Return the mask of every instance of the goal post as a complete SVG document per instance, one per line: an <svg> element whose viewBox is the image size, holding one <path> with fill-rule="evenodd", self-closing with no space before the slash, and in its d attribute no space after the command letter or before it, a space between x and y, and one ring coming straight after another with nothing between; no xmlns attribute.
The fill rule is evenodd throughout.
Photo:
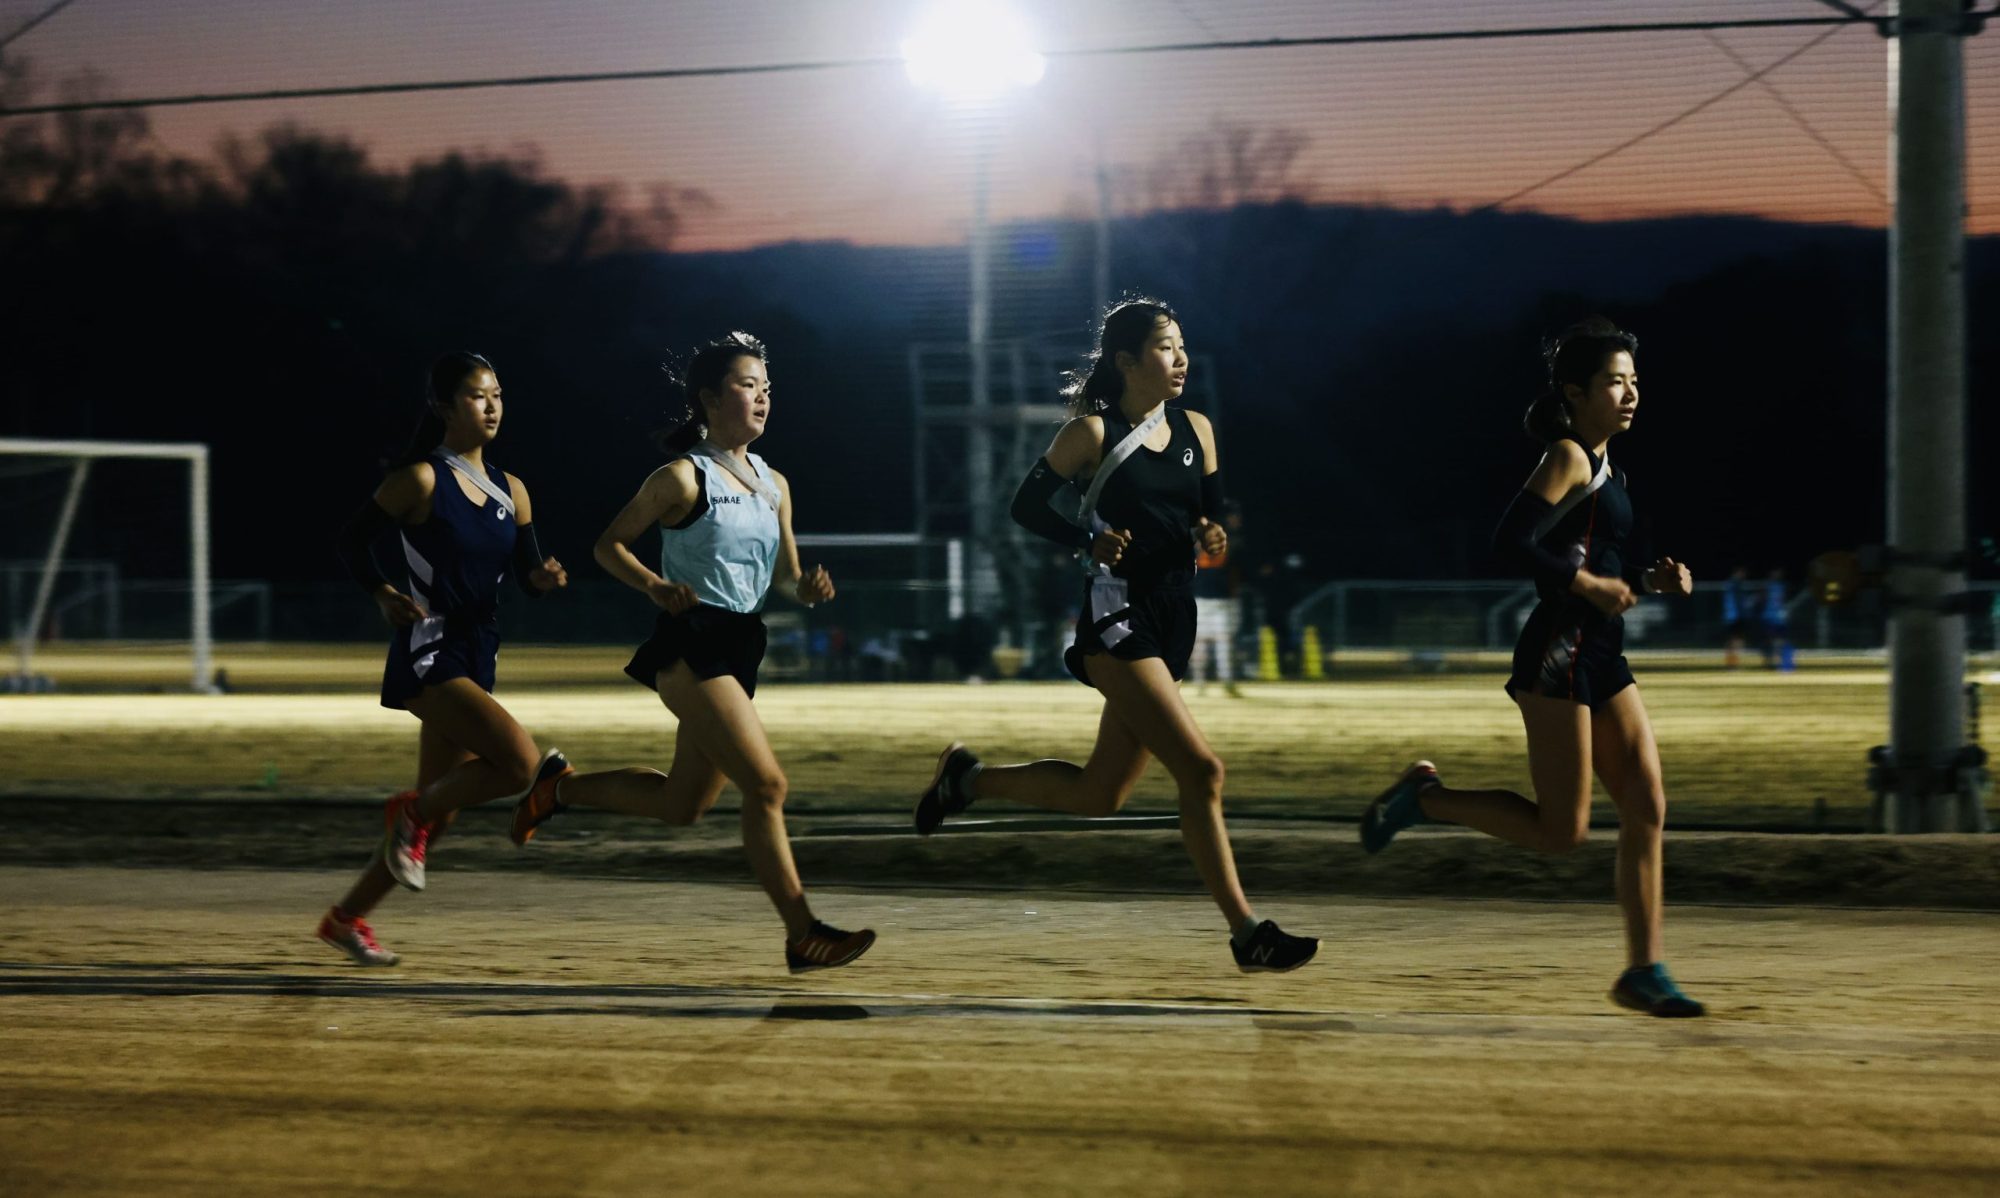
<svg viewBox="0 0 2000 1198"><path fill-rule="evenodd" d="M0 456L38 456L70 460L70 477L27 618L16 629L18 644L17 678L22 685L32 678L33 656L86 481L95 462L107 459L180 460L189 463L189 542L191 689L202 693L211 689L212 660L209 493L209 446L198 443L166 443L0 438Z"/></svg>

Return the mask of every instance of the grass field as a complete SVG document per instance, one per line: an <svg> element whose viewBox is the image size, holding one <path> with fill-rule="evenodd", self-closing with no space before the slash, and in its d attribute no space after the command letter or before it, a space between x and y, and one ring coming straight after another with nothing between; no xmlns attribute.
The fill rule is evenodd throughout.
<svg viewBox="0 0 2000 1198"><path fill-rule="evenodd" d="M229 647L217 652L238 694L131 693L185 684L185 657L166 650L46 654L39 665L77 693L0 698L0 770L5 794L371 796L406 786L414 767L414 722L374 703L380 653L369 646ZM1496 670L1419 675L1372 669L1322 683L1244 684L1241 698L1186 687L1188 703L1229 766L1228 795L1235 812L1351 816L1413 756L1431 756L1451 781L1527 789L1522 733ZM1866 820L1865 753L1886 736L1886 673L1879 664L1848 661L1782 675L1643 662L1636 664L1666 764L1671 819L1682 824L1860 827ZM757 703L792 782L797 812L901 810L945 741L961 737L995 761L1087 753L1099 708L1095 693L1077 684L1044 682L988 684L768 684ZM630 764L667 765L674 720L649 692L618 677L623 649L529 647L503 652L499 696L543 744L560 745L584 769ZM1132 811L1171 809L1171 787L1155 767L1133 801Z"/></svg>

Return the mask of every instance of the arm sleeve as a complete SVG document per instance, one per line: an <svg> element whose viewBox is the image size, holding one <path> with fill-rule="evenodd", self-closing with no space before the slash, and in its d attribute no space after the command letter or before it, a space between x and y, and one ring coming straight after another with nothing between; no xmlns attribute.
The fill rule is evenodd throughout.
<svg viewBox="0 0 2000 1198"><path fill-rule="evenodd" d="M382 532L394 527L395 520L371 498L343 526L337 536L337 553L343 565L357 584L370 591L390 583L380 568L373 551L373 543Z"/></svg>
<svg viewBox="0 0 2000 1198"><path fill-rule="evenodd" d="M521 590L531 598L541 598L544 594L532 584L531 577L533 571L541 567L545 558L539 546L533 522L517 527L511 563L514 578Z"/></svg>
<svg viewBox="0 0 2000 1198"><path fill-rule="evenodd" d="M1629 543L1629 553L1621 576L1635 592L1642 594L1653 593L1647 579L1654 560L1651 522L1642 516L1635 519L1633 534Z"/></svg>
<svg viewBox="0 0 2000 1198"><path fill-rule="evenodd" d="M1578 571L1578 567L1540 545L1535 535L1535 529L1540 520L1554 509L1554 505L1524 489L1517 494L1504 513L1494 536L1494 549L1506 563L1527 573L1538 583L1546 582L1564 590L1568 589Z"/></svg>
<svg viewBox="0 0 2000 1198"><path fill-rule="evenodd" d="M1091 533L1059 515L1051 505L1050 500L1066 483L1043 457L1023 481L1012 501L1009 514L1016 523L1036 535L1070 549L1087 550L1092 542Z"/></svg>
<svg viewBox="0 0 2000 1198"><path fill-rule="evenodd" d="M1201 513L1213 523L1220 523L1223 515L1224 493L1219 470L1203 475L1200 482Z"/></svg>

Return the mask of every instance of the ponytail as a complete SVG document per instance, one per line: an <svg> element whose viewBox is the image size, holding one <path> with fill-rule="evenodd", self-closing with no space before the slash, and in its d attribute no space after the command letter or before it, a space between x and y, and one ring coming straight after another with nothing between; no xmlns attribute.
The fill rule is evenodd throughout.
<svg viewBox="0 0 2000 1198"><path fill-rule="evenodd" d="M466 351L455 351L441 356L432 363L426 374L424 409L404 451L388 463L392 469L423 461L443 443L446 427L445 412L453 403L459 388L469 376L480 370L494 371L493 365L483 355Z"/></svg>
<svg viewBox="0 0 2000 1198"><path fill-rule="evenodd" d="M708 435L700 398L701 392L719 387L737 360L747 356L768 364L766 345L747 332L733 331L723 337L697 348L683 368L670 361L661 366L671 385L681 392L683 401L678 413L667 426L654 432L653 439L657 447L671 459L686 455Z"/></svg>
<svg viewBox="0 0 2000 1198"><path fill-rule="evenodd" d="M1060 392L1069 402L1071 419L1096 414L1114 405L1123 394L1124 380L1115 360L1120 352L1138 354L1161 321L1177 322L1177 316L1165 302L1143 296L1129 294L1107 310L1100 324L1098 346L1083 369L1065 372L1066 382Z"/></svg>
<svg viewBox="0 0 2000 1198"><path fill-rule="evenodd" d="M1543 346L1548 378L1548 390L1534 400L1524 414L1523 427L1529 437L1547 444L1561 438L1572 429L1573 419L1565 388L1572 385L1587 389L1591 380L1613 354L1621 351L1636 356L1638 339L1603 316L1591 316L1572 325Z"/></svg>

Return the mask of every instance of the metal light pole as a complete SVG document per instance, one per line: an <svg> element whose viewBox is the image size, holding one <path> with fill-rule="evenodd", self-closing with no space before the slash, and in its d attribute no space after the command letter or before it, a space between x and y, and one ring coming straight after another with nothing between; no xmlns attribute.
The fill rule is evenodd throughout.
<svg viewBox="0 0 2000 1198"><path fill-rule="evenodd" d="M1893 121L1891 160L1895 207L1890 239L1889 549L1887 582L1890 606L1890 740L1886 758L1877 750L1876 786L1883 830L1899 832L1973 831L1984 821L1976 783L1979 765L1966 754L1962 690L1965 664L1966 450L1964 258L1964 149L1963 6L1959 0L1901 0L1890 19L1889 90Z"/></svg>
<svg viewBox="0 0 2000 1198"><path fill-rule="evenodd" d="M971 539L970 608L990 615L996 607L1000 588L995 556L997 516L1004 499L995 493L990 349L991 295L990 170L997 130L993 107L1010 91L1036 83L1046 67L1019 16L996 0L945 0L924 13L916 33L902 43L903 55L911 80L946 97L967 112L973 144L972 212L968 242L969 278L967 341L969 365L965 476Z"/></svg>

